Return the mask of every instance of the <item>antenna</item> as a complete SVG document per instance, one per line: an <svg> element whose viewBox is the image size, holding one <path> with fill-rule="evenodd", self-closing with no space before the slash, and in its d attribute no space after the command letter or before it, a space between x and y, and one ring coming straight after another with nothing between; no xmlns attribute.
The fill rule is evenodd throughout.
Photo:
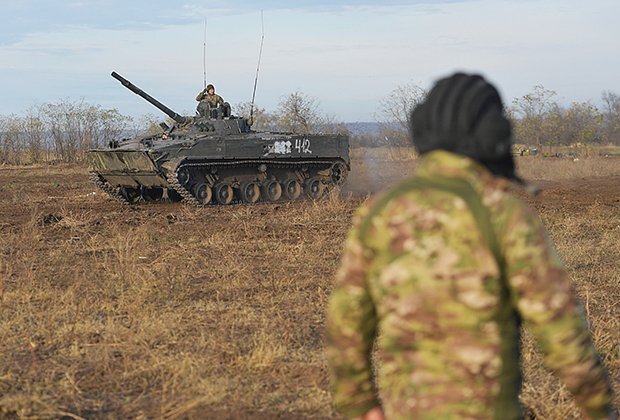
<svg viewBox="0 0 620 420"><path fill-rule="evenodd" d="M203 52L203 88L206 89L207 83L207 79L206 58L206 47L207 27L207 20L205 17L204 22L204 31Z"/></svg>
<svg viewBox="0 0 620 420"><path fill-rule="evenodd" d="M264 28L263 11L261 8L261 23L262 31L260 47L257 67L255 80L254 83L253 93L252 97L250 115L250 126L253 122L254 105L257 83L260 65L262 54L264 39Z"/></svg>

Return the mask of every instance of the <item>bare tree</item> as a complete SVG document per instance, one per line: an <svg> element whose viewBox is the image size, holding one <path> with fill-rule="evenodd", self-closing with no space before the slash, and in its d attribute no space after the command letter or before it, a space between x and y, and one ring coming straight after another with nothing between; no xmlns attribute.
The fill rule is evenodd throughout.
<svg viewBox="0 0 620 420"><path fill-rule="evenodd" d="M303 134L312 132L318 130L323 121L319 111L319 106L315 98L309 96L297 90L281 100L275 114L278 127L284 131Z"/></svg>
<svg viewBox="0 0 620 420"><path fill-rule="evenodd" d="M599 143L602 138L602 123L603 119L601 114L597 107L588 102L579 103L575 102L569 108L562 112L562 122L559 127L560 133L559 143L564 144L573 144L577 143L586 144Z"/></svg>
<svg viewBox="0 0 620 420"><path fill-rule="evenodd" d="M45 125L38 107L33 107L28 110L23 120L23 127L25 139L25 146L28 152L29 157L32 163L38 163L44 160L47 148L45 143L46 129Z"/></svg>
<svg viewBox="0 0 620 420"><path fill-rule="evenodd" d="M561 109L555 100L556 92L545 88L541 85L537 85L532 92L521 97L513 99L513 105L511 111L514 118L515 137L518 143L541 145L552 145L558 142L558 130L561 123Z"/></svg>
<svg viewBox="0 0 620 420"><path fill-rule="evenodd" d="M50 133L56 158L69 162L81 160L88 149L98 147L108 143L111 139L116 137L126 130L131 120L129 116L124 116L114 109L105 110L98 105L91 105L82 100L76 102L66 99L55 103L44 104L41 108L41 115Z"/></svg>
<svg viewBox="0 0 620 420"><path fill-rule="evenodd" d="M96 110L97 114L96 118L98 123L95 126L95 131L98 135L96 145L98 146L107 144L112 140L117 139L125 132L126 132L129 126L134 121L131 117L123 115L116 109L101 109L97 107Z"/></svg>
<svg viewBox="0 0 620 420"><path fill-rule="evenodd" d="M53 148L56 159L67 161L73 161L78 160L77 156L78 148L85 133L80 116L80 109L83 102L77 104L67 99L54 103L49 103L42 105L41 110L45 123L49 130L53 144Z"/></svg>
<svg viewBox="0 0 620 420"><path fill-rule="evenodd" d="M6 139L7 121L7 117L0 115L0 164L7 164L7 156Z"/></svg>
<svg viewBox="0 0 620 420"><path fill-rule="evenodd" d="M602 112L604 136L606 142L620 145L620 95L617 94L610 91L604 91L602 94L602 98L604 107Z"/></svg>
<svg viewBox="0 0 620 420"><path fill-rule="evenodd" d="M551 112L557 105L554 99L557 94L555 91L547 89L541 85L535 85L532 92L513 100L513 105L517 114L524 118L531 117L541 117Z"/></svg>
<svg viewBox="0 0 620 420"><path fill-rule="evenodd" d="M377 139L377 143L389 145L408 144L409 140L409 130L411 113L414 108L424 100L427 94L427 90L412 82L407 84L398 85L387 95L379 100L376 118L382 125L381 134Z"/></svg>
<svg viewBox="0 0 620 420"><path fill-rule="evenodd" d="M387 124L397 123L397 130L401 131L406 134L409 130L411 111L420 103L424 100L427 94L427 90L414 83L399 85L386 96L379 101L379 120Z"/></svg>
<svg viewBox="0 0 620 420"><path fill-rule="evenodd" d="M17 165L26 163L25 149L24 120L20 117L15 115L11 115L3 118L0 122L0 162L7 164L12 164Z"/></svg>
<svg viewBox="0 0 620 420"><path fill-rule="evenodd" d="M326 114L321 117L321 121L318 127L318 131L325 133L344 134L348 135L350 132L345 123L339 120L335 115L331 114Z"/></svg>

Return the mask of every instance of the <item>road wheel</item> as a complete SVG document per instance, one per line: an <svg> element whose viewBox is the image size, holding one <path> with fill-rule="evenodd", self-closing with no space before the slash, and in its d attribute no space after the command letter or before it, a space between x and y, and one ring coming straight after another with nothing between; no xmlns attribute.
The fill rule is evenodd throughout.
<svg viewBox="0 0 620 420"><path fill-rule="evenodd" d="M297 180L293 178L288 178L284 183L284 192L287 199L292 200L296 200L301 194L301 186Z"/></svg>
<svg viewBox="0 0 620 420"><path fill-rule="evenodd" d="M259 200L260 196L260 190L259 186L254 182L250 181L242 184L240 189L241 197L243 202L251 204L255 203Z"/></svg>
<svg viewBox="0 0 620 420"><path fill-rule="evenodd" d="M265 200L270 201L275 201L279 200L282 195L282 188L281 184L277 181L273 180L268 180L263 183L262 190L262 194Z"/></svg>
<svg viewBox="0 0 620 420"><path fill-rule="evenodd" d="M320 178L316 177L313 177L306 180L304 186L304 190L306 195L310 198L315 200L320 198L323 194L324 190L324 186Z"/></svg>
<svg viewBox="0 0 620 420"><path fill-rule="evenodd" d="M341 162L337 162L332 165L331 169L331 173L330 177L333 184L339 186L343 184L346 180L348 172L346 166Z"/></svg>
<svg viewBox="0 0 620 420"><path fill-rule="evenodd" d="M193 188L193 194L197 200L201 204L210 204L212 197L212 190L210 186L205 183L197 183Z"/></svg>
<svg viewBox="0 0 620 420"><path fill-rule="evenodd" d="M182 185L186 185L189 183L191 176L188 168L184 167L184 168L179 169L177 173L177 178L178 182Z"/></svg>
<svg viewBox="0 0 620 420"><path fill-rule="evenodd" d="M214 191L215 199L217 203L223 205L227 205L231 203L233 199L233 189L229 184L225 183L220 183L215 186Z"/></svg>

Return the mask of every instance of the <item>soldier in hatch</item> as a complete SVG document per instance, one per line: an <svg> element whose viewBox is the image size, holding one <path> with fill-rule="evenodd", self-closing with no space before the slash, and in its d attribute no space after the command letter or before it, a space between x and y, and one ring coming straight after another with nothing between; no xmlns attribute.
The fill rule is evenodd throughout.
<svg viewBox="0 0 620 420"><path fill-rule="evenodd" d="M223 98L215 93L215 87L211 84L210 84L196 96L196 101L199 101L197 108L198 113L202 116L208 116L214 118L230 117L231 113L230 103L224 102Z"/></svg>
<svg viewBox="0 0 620 420"><path fill-rule="evenodd" d="M334 398L337 409L347 417L436 419L441 418L522 418L518 397L521 385L520 358L520 326L522 321L536 338L545 357L545 363L563 380L585 413L593 418L618 418L612 406L613 394L607 373L593 345L580 303L576 299L569 278L537 216L507 190L508 180L519 182L511 153L511 130L498 91L480 76L457 74L439 81L422 104L413 111L411 133L414 146L423 158L415 175L357 211L329 303L327 326L327 356L334 383ZM376 335L381 364L373 370L371 353Z"/></svg>

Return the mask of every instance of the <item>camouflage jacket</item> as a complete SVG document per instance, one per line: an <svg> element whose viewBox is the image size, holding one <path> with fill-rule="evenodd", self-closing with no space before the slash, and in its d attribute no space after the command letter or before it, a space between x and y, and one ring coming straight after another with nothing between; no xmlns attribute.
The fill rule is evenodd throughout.
<svg viewBox="0 0 620 420"><path fill-rule="evenodd" d="M207 102L213 107L219 106L223 106L224 102L222 97L216 94L211 95L206 92L202 91L196 96L196 101L203 101L203 100Z"/></svg>
<svg viewBox="0 0 620 420"><path fill-rule="evenodd" d="M571 283L537 216L507 191L508 181L495 177L473 160L444 151L437 151L426 154L415 175L421 178L452 177L467 181L490 214L490 223L502 257L498 260L487 245L471 211L460 196L446 191L429 189L402 190L365 221L373 206L372 202L361 207L356 214L329 303L327 326L327 356L334 383L334 398L337 409L349 417L361 415L381 402L387 418L519 418L522 414L518 399L521 383L519 344L521 320L537 339L548 367L557 373L575 396L578 403L593 417L601 417L611 408L612 394L608 377L592 343L582 310L572 289ZM375 336L379 358L374 360L372 348Z"/></svg>

